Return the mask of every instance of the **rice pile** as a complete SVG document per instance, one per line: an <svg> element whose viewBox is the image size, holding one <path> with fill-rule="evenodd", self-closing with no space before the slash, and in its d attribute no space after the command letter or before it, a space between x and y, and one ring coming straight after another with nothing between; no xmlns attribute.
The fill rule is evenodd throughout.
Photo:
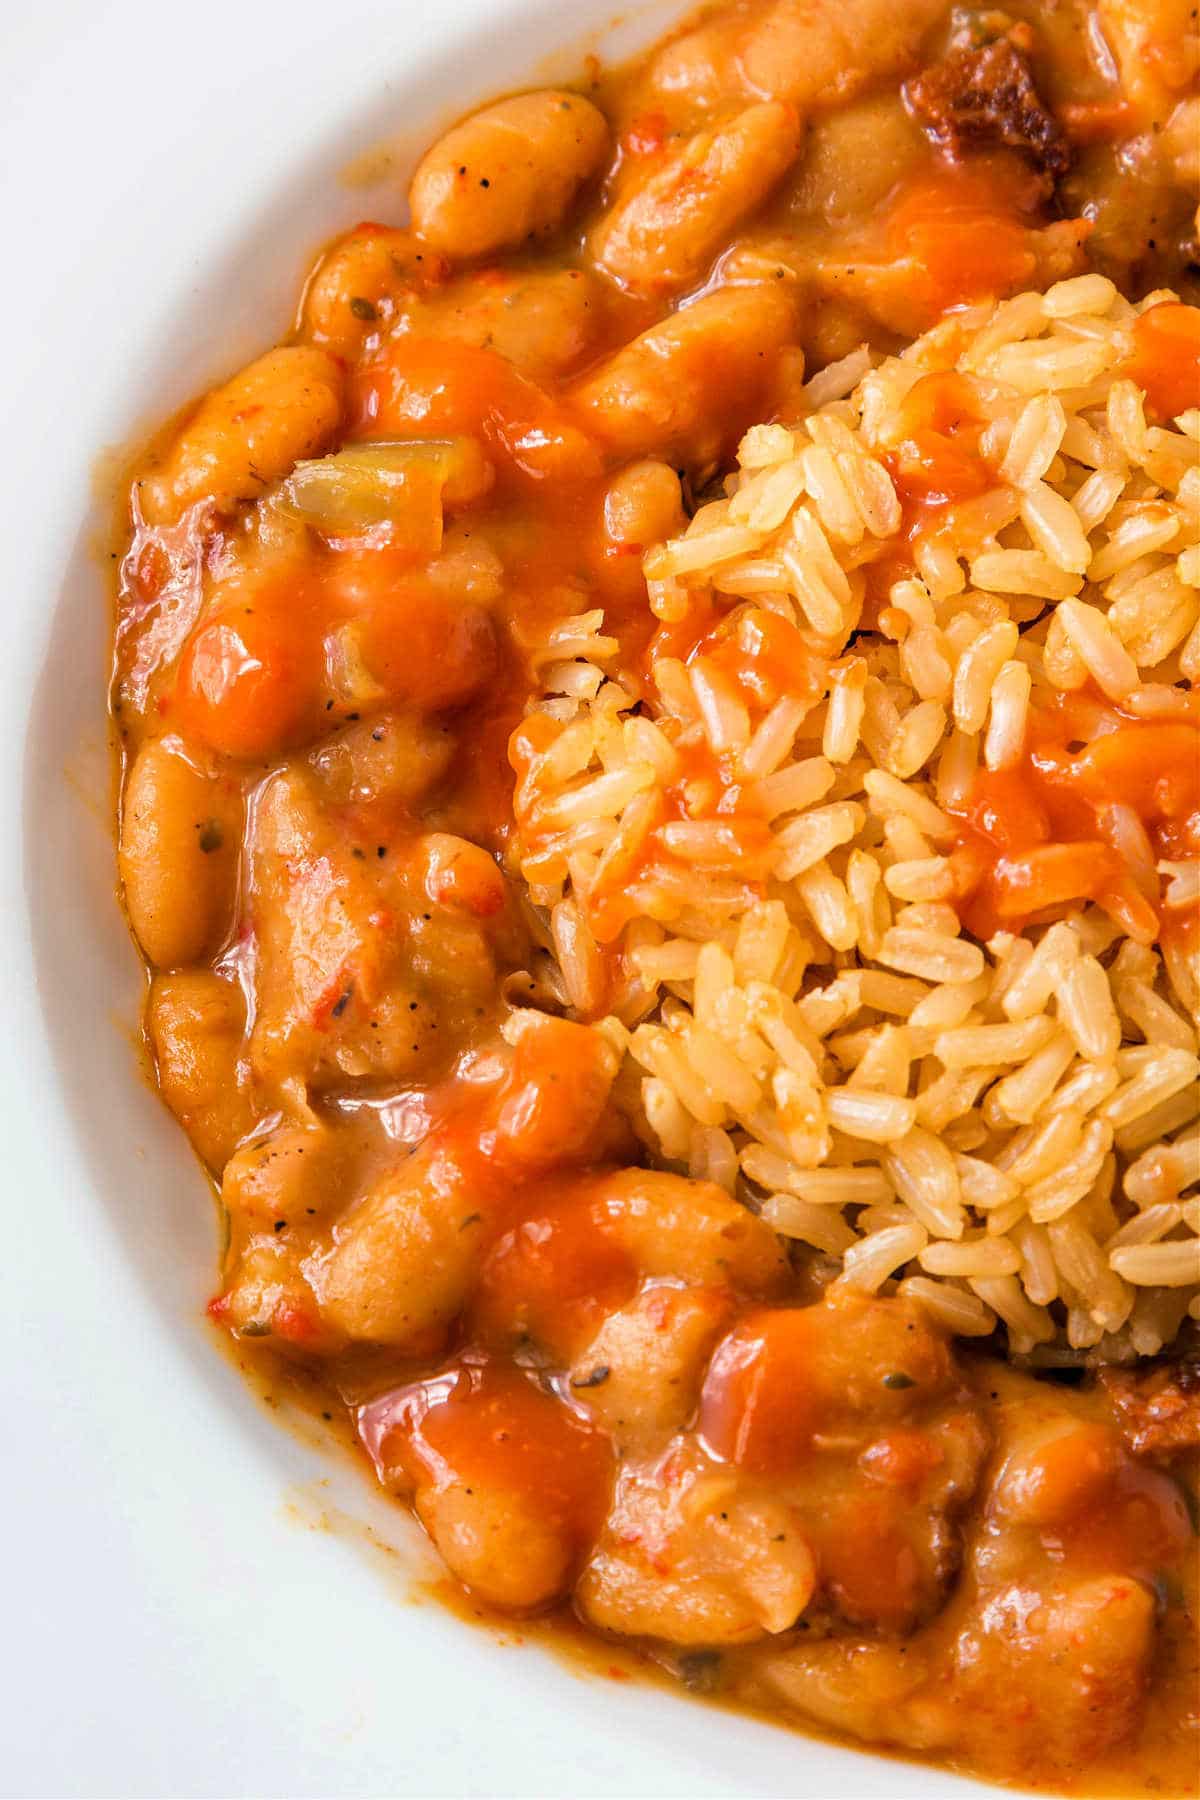
<svg viewBox="0 0 1200 1800"><path fill-rule="evenodd" d="M1142 391L1124 376L1136 314L1171 294L1130 306L1102 276L1090 275L952 317L877 367L864 349L810 381L802 420L750 429L722 494L644 562L651 607L666 628L712 601L722 628L685 659L652 649L650 666L623 668L598 611L562 622L539 654L542 700L514 737L519 868L546 923L550 990L614 1041L625 1058L618 1093L655 1162L719 1182L812 1253L819 1274L856 1289L911 1294L955 1333L982 1337L1002 1325L1013 1353L1049 1363L1153 1355L1200 1313L1199 961L1184 919L1200 897L1198 865L1158 860L1134 808L1109 806L1104 830L1129 872L1103 899L1043 907L1039 921L977 942L959 923L958 819L977 772L1019 765L1033 711L1057 693L1081 693L1143 721L1195 720L1187 689L1200 664L1200 406L1165 427L1147 425ZM978 446L982 488L910 535L887 460L914 383L941 370L966 376L986 418ZM780 619L800 631L809 675L760 705L755 680ZM875 584L869 631L857 632L870 578Z"/></svg>

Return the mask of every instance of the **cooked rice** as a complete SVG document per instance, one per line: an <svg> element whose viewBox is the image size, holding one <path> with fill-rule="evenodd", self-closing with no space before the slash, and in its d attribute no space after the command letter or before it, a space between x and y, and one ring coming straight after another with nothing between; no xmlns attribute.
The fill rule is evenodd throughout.
<svg viewBox="0 0 1200 1800"><path fill-rule="evenodd" d="M519 747L516 858L558 963L553 989L625 1053L618 1096L655 1161L721 1183L812 1256L818 1275L848 1288L910 1295L956 1334L979 1337L1003 1327L1014 1354L1113 1361L1158 1352L1200 1308L1200 972L1193 934L1158 943L1158 910L1176 920L1200 901L1200 873L1191 861L1158 861L1133 809L1113 805L1109 840L1131 870L1123 903L1059 905L1060 921L973 941L956 912L955 817L979 769L1009 770L1022 760L1032 706L1087 684L1143 719L1189 717L1185 692L1200 667L1200 409L1151 427L1138 388L1124 376L1135 314L1169 294L1131 306L1099 275L950 318L895 358L855 352L808 383L806 417L748 431L723 496L701 507L682 536L645 557L650 606L664 624L683 620L698 594L726 610L723 655L656 656L645 676L622 668L600 611L563 621L536 658L544 695ZM941 531L917 533L870 631L857 635L870 566L894 551L902 510L887 464L904 398L920 376L950 368L975 378L986 401L987 491L957 504ZM800 629L819 679L760 712L730 669L752 654L774 615Z"/></svg>

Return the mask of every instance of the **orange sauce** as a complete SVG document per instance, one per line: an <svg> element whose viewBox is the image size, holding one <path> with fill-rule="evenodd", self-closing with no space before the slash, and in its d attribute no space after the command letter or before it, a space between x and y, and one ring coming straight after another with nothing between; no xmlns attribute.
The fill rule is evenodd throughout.
<svg viewBox="0 0 1200 1800"><path fill-rule="evenodd" d="M900 406L898 426L902 439L887 460L902 505L927 530L931 510L983 493L991 484L990 474L979 454L979 442L986 415L971 379L953 371L929 374L916 381Z"/></svg>
<svg viewBox="0 0 1200 1800"><path fill-rule="evenodd" d="M946 166L905 183L893 202L887 218L886 243L890 255L911 260L914 293L923 298L931 322L951 307L1027 286L1037 266L1026 235L1038 205L1037 183L1019 163L980 157L967 166Z"/></svg>
<svg viewBox="0 0 1200 1800"><path fill-rule="evenodd" d="M550 1347L569 1362L609 1314L628 1303L638 1288L639 1274L632 1256L606 1232L603 1209L590 1203L586 1192L576 1189L566 1196L529 1210L525 1218L495 1244L482 1264L469 1327L479 1341L510 1344L526 1336Z"/></svg>
<svg viewBox="0 0 1200 1800"><path fill-rule="evenodd" d="M1200 848L1200 721L1155 722L1125 714L1091 691L1055 695L1051 703L1033 709L1025 753L1015 769L978 773L961 814L957 857L964 922L985 940L997 929L1015 930L1030 919L1083 900L1093 900L1154 932L1159 924L1157 909L1135 886L1116 844L1112 807L1128 808L1145 828L1156 857L1187 857Z"/></svg>
<svg viewBox="0 0 1200 1800"><path fill-rule="evenodd" d="M532 1500L551 1527L562 1527L581 1549L597 1534L607 1506L612 1454L607 1438L546 1393L535 1379L510 1366L472 1355L437 1376L405 1386L359 1408L359 1436L383 1480L392 1485L398 1478L436 1487L474 1480Z"/></svg>

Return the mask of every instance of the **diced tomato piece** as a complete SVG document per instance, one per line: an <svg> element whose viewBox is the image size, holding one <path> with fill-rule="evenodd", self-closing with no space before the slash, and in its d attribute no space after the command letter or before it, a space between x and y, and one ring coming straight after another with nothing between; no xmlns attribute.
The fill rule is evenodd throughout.
<svg viewBox="0 0 1200 1800"><path fill-rule="evenodd" d="M660 153L671 133L669 117L663 111L648 111L636 115L625 132L622 142L624 148L633 156L643 157Z"/></svg>
<svg viewBox="0 0 1200 1800"><path fill-rule="evenodd" d="M979 441L985 417L974 382L956 372L947 370L922 377L905 397L900 410L901 441L887 459L902 500L913 499L928 505L970 498L994 486L994 477L979 453Z"/></svg>
<svg viewBox="0 0 1200 1800"><path fill-rule="evenodd" d="M443 1488L455 1482L505 1490L529 1504L540 1519L564 1532L582 1550L597 1536L607 1510L612 1472L610 1441L519 1370L503 1364L474 1361L389 1393L358 1409L359 1436L383 1480L392 1482L402 1473L417 1484Z"/></svg>
<svg viewBox="0 0 1200 1800"><path fill-rule="evenodd" d="M1049 782L1070 788L1096 805L1123 803L1133 808L1143 820L1186 817L1200 802L1200 733L1188 723L1135 723L1101 735L1067 760L1034 756L1034 763Z"/></svg>
<svg viewBox="0 0 1200 1800"><path fill-rule="evenodd" d="M816 1308L753 1312L721 1342L712 1360L701 1396L699 1430L712 1454L760 1474L778 1473L796 1466L807 1456L821 1414L807 1373L819 1341L814 1330Z"/></svg>
<svg viewBox="0 0 1200 1800"><path fill-rule="evenodd" d="M272 1334L299 1348L315 1348L320 1344L325 1334L314 1308L284 1299L276 1307L271 1317Z"/></svg>
<svg viewBox="0 0 1200 1800"><path fill-rule="evenodd" d="M1159 418L1173 418L1188 409L1200 407L1200 308L1173 302L1163 302L1150 308L1137 319L1133 329L1133 351L1124 373L1144 389L1150 406Z"/></svg>
<svg viewBox="0 0 1200 1800"><path fill-rule="evenodd" d="M568 1360L593 1336L607 1314L625 1305L636 1292L638 1276L632 1256L606 1232L604 1215L592 1207L585 1190L533 1214L498 1241L482 1267L473 1314L475 1330L485 1342L506 1344L526 1334Z"/></svg>
<svg viewBox="0 0 1200 1800"><path fill-rule="evenodd" d="M944 1455L936 1440L927 1433L911 1428L896 1428L877 1439L864 1450L858 1459L859 1467L869 1476L887 1486L906 1488L919 1487L925 1476L942 1465Z"/></svg>
<svg viewBox="0 0 1200 1800"><path fill-rule="evenodd" d="M1028 227L1017 208L1029 195L1016 191L1000 171L982 164L975 167L950 169L909 184L893 207L888 224L888 246L894 256L911 258L916 280L924 285L932 315L968 301L1006 294L1028 285L1036 265L1028 240Z"/></svg>
<svg viewBox="0 0 1200 1800"><path fill-rule="evenodd" d="M303 742L315 727L321 670L312 637L300 612L288 619L273 609L252 606L215 615L197 629L184 647L177 674L172 717L186 736L192 736L221 754L252 760L266 757Z"/></svg>
<svg viewBox="0 0 1200 1800"><path fill-rule="evenodd" d="M509 393L510 366L493 353L457 342L402 336L362 367L352 394L352 417L356 411L361 428L367 435L376 437L437 439L480 432L485 417L500 410Z"/></svg>
<svg viewBox="0 0 1200 1800"><path fill-rule="evenodd" d="M452 340L403 336L388 344L378 357L363 366L352 383L351 406L363 435L372 438L439 438L470 435L482 439L506 458L509 468L528 479L578 483L600 473L600 457L592 441L555 401L494 351Z"/></svg>
<svg viewBox="0 0 1200 1800"><path fill-rule="evenodd" d="M584 1160L601 1125L614 1074L612 1054L604 1040L587 1027L546 1015L529 1022L517 1043L512 1068L499 1104L492 1153L497 1162L514 1169L550 1166L557 1162Z"/></svg>
<svg viewBox="0 0 1200 1800"><path fill-rule="evenodd" d="M1047 841L1050 836L1049 820L1037 791L1023 770L983 771L974 780L965 815L970 824L1006 855L1019 853Z"/></svg>
<svg viewBox="0 0 1200 1800"><path fill-rule="evenodd" d="M378 683L388 699L432 712L459 704L481 690L495 670L498 653L497 634L491 615L483 608L437 586L409 566L407 555L391 546L366 544L340 550L332 560L326 583L331 615L354 622L356 650L367 677Z"/></svg>
<svg viewBox="0 0 1200 1800"><path fill-rule="evenodd" d="M763 610L739 620L734 633L715 631L703 648L706 659L723 669L744 689L748 697L766 709L784 696L815 701L822 685L814 657L797 628L787 620L774 613Z"/></svg>
<svg viewBox="0 0 1200 1800"><path fill-rule="evenodd" d="M1012 921L1078 900L1093 899L1122 874L1124 865L1119 855L1104 842L1083 840L1066 843L1043 845L1022 856L1002 859L993 875L996 911L1001 919Z"/></svg>

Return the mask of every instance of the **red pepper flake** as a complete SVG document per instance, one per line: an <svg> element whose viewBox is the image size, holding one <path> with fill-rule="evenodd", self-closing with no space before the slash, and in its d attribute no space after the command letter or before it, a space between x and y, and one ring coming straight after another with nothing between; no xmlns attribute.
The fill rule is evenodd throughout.
<svg viewBox="0 0 1200 1800"><path fill-rule="evenodd" d="M312 1343L319 1335L319 1325L308 1309L293 1302L284 1301L277 1306L272 1318L272 1328L277 1335L297 1345L304 1346Z"/></svg>
<svg viewBox="0 0 1200 1800"><path fill-rule="evenodd" d="M655 154L661 151L670 133L670 124L665 112L646 112L635 117L623 139L623 146L630 155L641 157Z"/></svg>

